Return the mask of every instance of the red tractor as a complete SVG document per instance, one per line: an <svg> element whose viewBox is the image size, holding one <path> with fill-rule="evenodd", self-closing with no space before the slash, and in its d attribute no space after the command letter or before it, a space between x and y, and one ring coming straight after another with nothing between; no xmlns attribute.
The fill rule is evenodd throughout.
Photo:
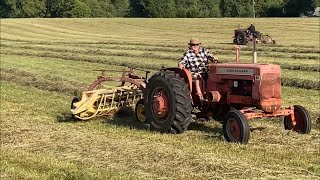
<svg viewBox="0 0 320 180"><path fill-rule="evenodd" d="M284 129L290 129L305 134L310 133L311 129L311 119L309 113L304 107L297 105L285 108L281 107L281 94L280 65L262 64L228 63L221 63L208 65L208 72L207 79L202 79L202 90L206 97L204 101L200 100L193 90L192 79L189 71L176 68L172 68L164 69L152 76L148 81L144 98L146 117L152 129L162 132L181 133L186 130L191 120L191 115L193 107L199 107L201 116L212 117L223 120L223 131L226 141L235 142L248 143L250 131L247 120L255 118L272 117L284 116Z"/></svg>
<svg viewBox="0 0 320 180"><path fill-rule="evenodd" d="M209 64L201 82L202 92L204 95L204 100L200 100L194 89L190 72L186 69L170 68L161 69L161 70L148 79L146 71L146 77L140 77L133 73L132 69L123 73L123 77L115 78L100 76L91 84L87 92L83 93L81 102L79 98L75 98L71 105L71 110L74 117L81 119L88 119L92 117L105 114L110 111L123 105L129 105L136 104L135 113L138 120L150 124L150 129L165 133L182 133L187 129L192 119L193 108L197 108L201 111L195 114L199 117L212 117L223 122L223 133L226 140L232 142L247 143L250 135L250 129L248 124L248 120L256 118L273 117L284 117L284 129L291 130L304 134L310 133L311 129L311 119L309 113L304 107L297 105L286 107L282 107L281 92L281 70L279 65L247 63L215 63ZM101 89L95 90L103 81L118 81L122 83L122 86L111 90ZM126 82L130 82L130 86L123 86Z"/></svg>

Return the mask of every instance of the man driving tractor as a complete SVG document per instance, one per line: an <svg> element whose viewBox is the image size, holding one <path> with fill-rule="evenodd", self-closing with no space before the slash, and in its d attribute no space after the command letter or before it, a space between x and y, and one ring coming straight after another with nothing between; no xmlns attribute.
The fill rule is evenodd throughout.
<svg viewBox="0 0 320 180"><path fill-rule="evenodd" d="M203 95L200 86L200 82L198 81L202 78L202 74L205 73L206 66L208 65L209 61L217 60L218 59L212 55L207 49L200 47L201 43L199 39L197 38L190 38L190 42L188 43L189 47L187 51L183 54L183 56L179 62L177 66L181 69L185 69L184 68L188 69L191 73L194 84L196 88L196 94L199 96L200 100L203 100Z"/></svg>
<svg viewBox="0 0 320 180"><path fill-rule="evenodd" d="M252 34L255 32L255 26L251 23L249 27L247 29L248 32Z"/></svg>

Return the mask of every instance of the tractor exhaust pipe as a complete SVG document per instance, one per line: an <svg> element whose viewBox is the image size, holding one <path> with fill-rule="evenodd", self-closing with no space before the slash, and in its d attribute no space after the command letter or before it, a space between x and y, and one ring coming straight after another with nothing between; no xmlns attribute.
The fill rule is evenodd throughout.
<svg viewBox="0 0 320 180"><path fill-rule="evenodd" d="M257 57L256 44L256 38L254 35L253 40L253 63L255 63L256 65L257 61Z"/></svg>
<svg viewBox="0 0 320 180"><path fill-rule="evenodd" d="M240 46L236 46L235 49L236 47L236 62L239 63L240 50Z"/></svg>

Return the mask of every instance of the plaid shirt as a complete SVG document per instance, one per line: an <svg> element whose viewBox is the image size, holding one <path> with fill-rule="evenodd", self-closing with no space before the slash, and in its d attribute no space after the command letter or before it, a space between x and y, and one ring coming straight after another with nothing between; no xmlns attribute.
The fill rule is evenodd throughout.
<svg viewBox="0 0 320 180"><path fill-rule="evenodd" d="M205 71L205 65L207 65L209 60L211 60L213 59L213 55L208 52L205 48L201 48L200 46L199 53L195 54L192 49L191 51L190 49L185 52L181 60L180 62L179 60L179 64L183 64L187 69L189 69L192 75L192 76L196 77Z"/></svg>

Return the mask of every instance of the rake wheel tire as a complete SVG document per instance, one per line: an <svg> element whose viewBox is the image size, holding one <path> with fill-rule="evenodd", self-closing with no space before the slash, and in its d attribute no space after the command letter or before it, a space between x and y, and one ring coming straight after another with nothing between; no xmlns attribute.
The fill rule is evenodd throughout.
<svg viewBox="0 0 320 180"><path fill-rule="evenodd" d="M71 103L71 107L69 108L74 109L75 107L73 104L80 101L80 98L77 96L75 96L72 101ZM76 118L74 114L71 114L71 119L76 121L81 120L77 118L77 116Z"/></svg>
<svg viewBox="0 0 320 180"><path fill-rule="evenodd" d="M223 130L224 138L229 142L236 142L245 144L248 143L250 135L250 129L246 118L243 113L235 109L231 109L224 117L223 126Z"/></svg>
<svg viewBox="0 0 320 180"><path fill-rule="evenodd" d="M284 119L284 126L286 130L292 130L302 134L309 134L311 131L311 118L309 112L303 107L298 105L294 105L294 115L296 123L296 124L294 127L291 120L291 116L286 116Z"/></svg>
<svg viewBox="0 0 320 180"><path fill-rule="evenodd" d="M172 71L162 70L151 77L148 81L146 88L145 109L147 120L150 125L150 130L157 131L163 133L171 133L175 134L182 133L186 130L190 123L192 119L191 113L192 109L191 99L190 94L189 85L185 83L184 79L180 77L180 75ZM160 89L167 96L163 98L168 100L168 104L169 106L166 113L167 115L162 119L158 118L158 115L155 114L154 104L155 100L155 96Z"/></svg>
<svg viewBox="0 0 320 180"><path fill-rule="evenodd" d="M138 122L145 123L147 120L145 114L145 112L144 99L139 99L141 100L137 101L135 108L135 118Z"/></svg>

